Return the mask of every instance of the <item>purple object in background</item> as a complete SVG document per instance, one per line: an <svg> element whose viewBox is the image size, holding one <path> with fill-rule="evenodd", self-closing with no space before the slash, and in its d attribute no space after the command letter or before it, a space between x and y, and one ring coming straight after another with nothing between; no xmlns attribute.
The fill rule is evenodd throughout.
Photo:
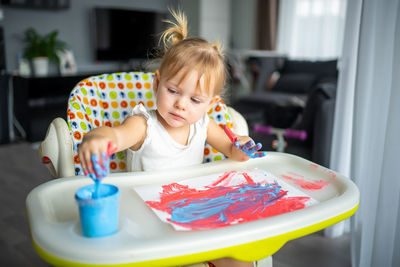
<svg viewBox="0 0 400 267"><path fill-rule="evenodd" d="M260 133L269 134L267 135L275 134L277 135L281 133L287 138L291 138L303 140L307 139L307 132L304 130L285 129L275 128L271 126L267 126L255 125L253 129L255 133Z"/></svg>

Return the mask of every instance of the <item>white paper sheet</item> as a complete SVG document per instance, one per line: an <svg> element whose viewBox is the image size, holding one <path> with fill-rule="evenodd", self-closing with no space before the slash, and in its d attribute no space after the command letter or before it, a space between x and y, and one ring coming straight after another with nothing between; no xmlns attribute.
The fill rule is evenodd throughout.
<svg viewBox="0 0 400 267"><path fill-rule="evenodd" d="M172 225L175 230L187 230L210 229L244 222L276 215L311 206L319 202L280 179L265 171L257 169L252 170L236 171L206 175L182 181L177 183L142 186L134 188L139 195L161 220Z"/></svg>

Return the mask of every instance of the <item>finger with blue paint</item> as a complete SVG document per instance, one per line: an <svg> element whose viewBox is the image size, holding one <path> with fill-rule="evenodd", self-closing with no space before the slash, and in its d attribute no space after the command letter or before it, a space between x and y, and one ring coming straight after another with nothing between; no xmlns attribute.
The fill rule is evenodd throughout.
<svg viewBox="0 0 400 267"><path fill-rule="evenodd" d="M243 149L248 152L255 146L255 142L252 140L251 140L247 142L243 145Z"/></svg>
<svg viewBox="0 0 400 267"><path fill-rule="evenodd" d="M259 151L255 153L252 155L252 158L258 158L266 156L268 154L264 151Z"/></svg>
<svg viewBox="0 0 400 267"><path fill-rule="evenodd" d="M92 162L94 170L95 178L97 179L101 179L102 169L100 164L98 155L97 154L93 154L91 157Z"/></svg>
<svg viewBox="0 0 400 267"><path fill-rule="evenodd" d="M254 158L264 157L266 154L266 152L262 151L258 151L262 148L262 144L261 143L257 143L256 145L251 148L246 152L249 157Z"/></svg>
<svg viewBox="0 0 400 267"><path fill-rule="evenodd" d="M248 157L252 158L256 158L263 157L266 155L266 152L262 152L258 151L262 148L262 144L260 143L254 144L256 143L252 140L250 140L243 145L241 146L239 141L236 141L234 144L235 147L245 153Z"/></svg>
<svg viewBox="0 0 400 267"><path fill-rule="evenodd" d="M95 172L95 175L96 179L102 179L108 175L109 173L109 160L105 153L103 151L101 154L101 163L97 154L92 155L92 161Z"/></svg>
<svg viewBox="0 0 400 267"><path fill-rule="evenodd" d="M251 154L251 155L255 153L259 150L260 150L262 146L261 143L254 144L256 143L252 140L250 141L248 141L244 146L244 150L245 150L247 154Z"/></svg>
<svg viewBox="0 0 400 267"><path fill-rule="evenodd" d="M90 167L92 171L85 169L83 170L85 175L89 177L95 181L96 183L96 180L100 180L109 175L110 171L109 164L110 166L110 158L117 150L116 146L112 145L109 141L107 148L107 152L101 152L99 158L98 154L92 154L90 157Z"/></svg>
<svg viewBox="0 0 400 267"><path fill-rule="evenodd" d="M84 175L89 177L93 179L96 179L96 177L95 173L89 170L85 169L83 169L84 173ZM90 162L90 169L94 171L94 167L92 162Z"/></svg>
<svg viewBox="0 0 400 267"><path fill-rule="evenodd" d="M101 165L103 172L103 177L108 176L110 172L109 164L110 162L110 157L112 154L110 156L106 155L103 151L101 154L102 165L101 163Z"/></svg>
<svg viewBox="0 0 400 267"><path fill-rule="evenodd" d="M95 174L93 173L89 173L85 176L88 176L95 181L97 179Z"/></svg>

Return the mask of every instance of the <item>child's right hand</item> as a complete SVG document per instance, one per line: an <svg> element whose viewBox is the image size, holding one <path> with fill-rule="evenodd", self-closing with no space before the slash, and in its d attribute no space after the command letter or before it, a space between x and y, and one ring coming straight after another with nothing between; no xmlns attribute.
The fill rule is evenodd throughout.
<svg viewBox="0 0 400 267"><path fill-rule="evenodd" d="M110 138L100 135L91 134L87 134L78 148L78 154L81 164L84 175L91 177L93 179L100 179L109 174L109 162L108 158L114 153L116 152L117 148Z"/></svg>

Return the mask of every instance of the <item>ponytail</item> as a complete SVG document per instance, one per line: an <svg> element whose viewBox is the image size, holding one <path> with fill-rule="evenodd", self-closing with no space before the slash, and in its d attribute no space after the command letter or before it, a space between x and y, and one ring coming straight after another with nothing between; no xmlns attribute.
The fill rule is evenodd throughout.
<svg viewBox="0 0 400 267"><path fill-rule="evenodd" d="M221 57L224 58L225 55L224 50L222 43L221 44L218 40L217 43L213 44L212 45L212 46Z"/></svg>
<svg viewBox="0 0 400 267"><path fill-rule="evenodd" d="M170 20L166 20L165 22L171 24L171 25L168 29L163 32L161 36L160 41L162 40L164 47L165 52L167 50L172 46L180 41L184 40L187 36L188 32L187 27L187 19L183 12L179 10L177 12L171 9L168 11L170 11L176 22Z"/></svg>

